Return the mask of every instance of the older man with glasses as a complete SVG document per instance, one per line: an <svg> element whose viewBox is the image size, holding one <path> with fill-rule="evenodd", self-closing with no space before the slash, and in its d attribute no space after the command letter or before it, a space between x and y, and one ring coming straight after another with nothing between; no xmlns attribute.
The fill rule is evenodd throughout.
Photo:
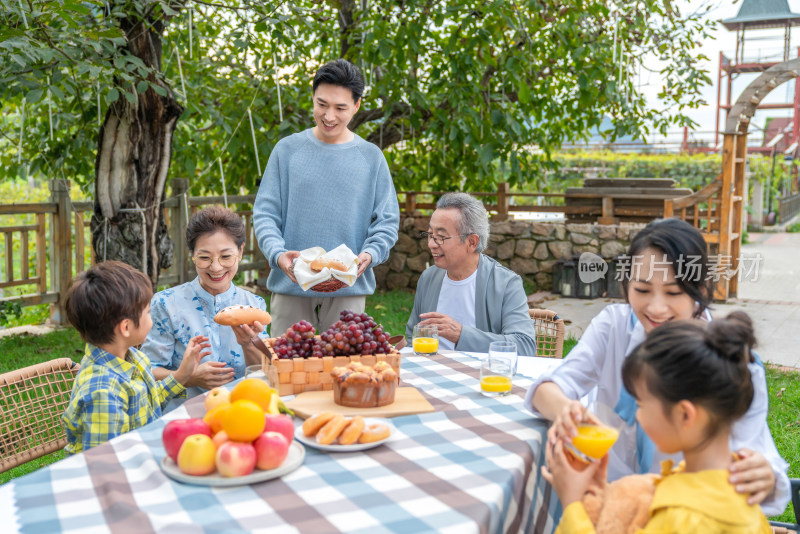
<svg viewBox="0 0 800 534"><path fill-rule="evenodd" d="M430 220L428 231L422 234L427 240L435 264L424 271L418 282L414 305L406 329L406 336L410 342L414 326L418 324L430 324L438 327L441 348L485 353L493 341L514 341L519 355L536 355L535 334L533 323L528 314L528 304L520 276L482 253L487 247L489 236L488 213L480 201L465 193L449 193L442 196Z"/></svg>

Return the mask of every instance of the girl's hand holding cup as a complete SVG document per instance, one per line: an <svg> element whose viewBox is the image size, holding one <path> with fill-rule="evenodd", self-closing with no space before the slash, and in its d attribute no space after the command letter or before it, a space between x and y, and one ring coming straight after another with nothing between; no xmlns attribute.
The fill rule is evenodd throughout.
<svg viewBox="0 0 800 534"><path fill-rule="evenodd" d="M564 440L547 441L545 453L546 466L542 466L541 473L547 482L551 484L558 495L563 508L574 502L580 501L589 488L594 485L604 486L606 482L607 474L608 455L603 456L601 460L587 464L576 465L564 447Z"/></svg>

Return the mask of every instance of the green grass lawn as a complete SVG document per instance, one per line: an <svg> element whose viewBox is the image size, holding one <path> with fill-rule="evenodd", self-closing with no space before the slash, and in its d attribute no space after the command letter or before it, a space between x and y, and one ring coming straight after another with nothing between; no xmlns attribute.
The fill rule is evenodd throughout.
<svg viewBox="0 0 800 534"><path fill-rule="evenodd" d="M769 406L768 423L779 451L790 465L789 477L800 477L800 386L800 371L784 370L768 366L766 375L769 392ZM44 336L13 336L0 338L0 373L56 358L67 357L79 362L83 353L83 344L75 331L71 328L58 330ZM377 292L367 299L366 311L380 323L393 335L404 334L405 326L413 304L413 293L401 291ZM43 466L63 458L64 452L60 451L0 474L0 484L33 471ZM578 340L569 336L565 341L564 352L565 356ZM795 521L789 506L783 515L777 519L784 521Z"/></svg>

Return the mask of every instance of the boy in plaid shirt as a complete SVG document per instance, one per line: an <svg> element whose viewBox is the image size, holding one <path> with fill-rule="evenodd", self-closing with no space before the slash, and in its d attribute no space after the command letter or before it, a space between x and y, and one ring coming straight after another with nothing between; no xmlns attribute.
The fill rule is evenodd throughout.
<svg viewBox="0 0 800 534"><path fill-rule="evenodd" d="M153 293L150 280L141 272L122 262L105 261L80 274L67 293L65 303L67 318L87 344L81 366L73 387L69 406L62 417L68 442L65 449L68 454L75 454L105 442L119 435L142 426L161 416L163 407L169 399L184 392L184 385L203 357L209 354L208 337L196 336L190 340L179 369L162 381L155 381L148 358L136 348L144 342L151 327L150 302Z"/></svg>

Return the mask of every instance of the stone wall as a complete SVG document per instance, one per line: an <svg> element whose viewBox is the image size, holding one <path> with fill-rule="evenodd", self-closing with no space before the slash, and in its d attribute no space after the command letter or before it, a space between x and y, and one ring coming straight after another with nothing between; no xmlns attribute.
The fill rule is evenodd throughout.
<svg viewBox="0 0 800 534"><path fill-rule="evenodd" d="M625 253L633 237L645 225L641 224L612 225L551 223L527 221L505 221L492 223L490 241L486 254L496 259L523 277L531 290L551 289L553 266L557 260L569 258L576 254L591 252L608 259ZM420 275L432 261L426 240L418 238L418 233L428 229L429 217L401 217L399 238L391 252L389 261L374 268L378 288L390 289L415 289Z"/></svg>

